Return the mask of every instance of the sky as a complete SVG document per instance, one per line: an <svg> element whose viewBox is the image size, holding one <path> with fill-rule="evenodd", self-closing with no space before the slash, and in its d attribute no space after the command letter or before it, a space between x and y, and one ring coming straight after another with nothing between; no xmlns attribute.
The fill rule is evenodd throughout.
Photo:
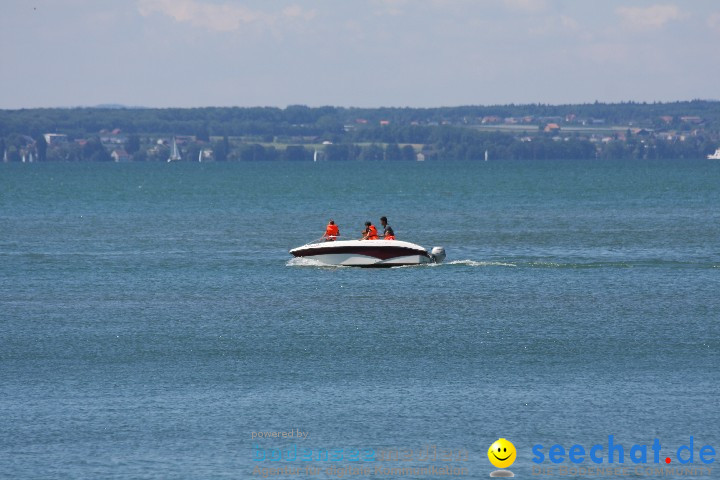
<svg viewBox="0 0 720 480"><path fill-rule="evenodd" d="M720 98L720 0L264 0L1 0L0 15L0 109L88 106L111 104L152 107L265 106L425 107L538 103L551 104L634 101L645 102Z"/></svg>

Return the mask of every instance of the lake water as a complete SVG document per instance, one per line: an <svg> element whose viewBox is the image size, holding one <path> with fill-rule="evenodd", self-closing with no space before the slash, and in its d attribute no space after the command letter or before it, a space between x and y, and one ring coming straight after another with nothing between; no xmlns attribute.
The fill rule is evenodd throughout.
<svg viewBox="0 0 720 480"><path fill-rule="evenodd" d="M489 478L488 447L501 436L514 442L518 458L510 468L520 478L534 477L532 467L597 466L587 455L583 464L552 463L547 456L550 445L603 445L607 468L609 436L625 447L625 465L635 474L630 447L662 442L659 465L648 450L648 467L681 466L676 449L693 439L695 473L682 478L714 478L701 472L700 447L720 448L720 162L679 160L670 162L540 162L289 164L3 164L0 173L0 478L261 478L262 468L320 468L316 475L263 470L275 478L339 478L331 467L368 467L373 474L343 478ZM365 220L376 222L386 214L399 239L447 249L445 265L373 269L320 267L291 259L288 250L320 236L329 217L336 220L344 238L358 238ZM383 467L465 467L465 475L449 476L428 472L400 477L374 472L382 452L412 450L412 460L383 462ZM342 461L288 459L291 450L342 451ZM307 438L252 438L254 432L292 431L308 432ZM421 456L431 446L464 457L448 462ZM375 451L375 460L351 458L354 451ZM536 464L532 447L543 444L545 461ZM281 462L272 462L273 449L285 452Z"/></svg>

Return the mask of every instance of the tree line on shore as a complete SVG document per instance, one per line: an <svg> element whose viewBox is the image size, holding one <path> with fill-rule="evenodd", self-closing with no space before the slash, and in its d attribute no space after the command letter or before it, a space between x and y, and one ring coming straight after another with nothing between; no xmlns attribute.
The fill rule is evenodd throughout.
<svg viewBox="0 0 720 480"><path fill-rule="evenodd" d="M433 159L482 160L487 152L492 159L580 159L603 158L637 159L670 158L701 158L715 149L720 141L720 102L696 100L691 102L564 105L524 105L452 107L431 109L397 108L360 109L356 108L291 106L286 108L225 108L219 107L176 109L86 108L0 110L0 150L5 161L20 161L28 154L38 160L110 161L112 149L120 149L135 161L167 160L169 139L179 134L193 139L182 146L185 158L196 158L206 150L214 160L261 161L308 161L319 158L330 161L361 161ZM563 127L583 124L622 125L628 128L592 134L592 127L582 131ZM489 119L525 123L510 131L483 124ZM64 134L70 140L64 145L48 145L43 135L50 132ZM106 133L110 131L123 132L108 143Z"/></svg>

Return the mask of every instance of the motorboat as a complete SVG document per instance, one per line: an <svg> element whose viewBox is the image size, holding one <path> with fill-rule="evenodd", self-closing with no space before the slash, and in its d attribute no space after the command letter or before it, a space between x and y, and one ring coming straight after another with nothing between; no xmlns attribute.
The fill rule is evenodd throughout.
<svg viewBox="0 0 720 480"><path fill-rule="evenodd" d="M429 251L417 244L398 240L333 240L319 239L289 251L295 257L311 259L327 265L367 267L388 267L434 263L440 263L444 260L446 255L443 247L434 247Z"/></svg>
<svg viewBox="0 0 720 480"><path fill-rule="evenodd" d="M718 148L714 153L707 156L707 160L708 159L720 160L720 148Z"/></svg>

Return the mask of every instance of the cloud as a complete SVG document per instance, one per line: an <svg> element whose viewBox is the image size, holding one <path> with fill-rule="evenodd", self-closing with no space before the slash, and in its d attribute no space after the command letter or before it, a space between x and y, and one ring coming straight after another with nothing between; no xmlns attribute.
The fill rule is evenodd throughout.
<svg viewBox="0 0 720 480"><path fill-rule="evenodd" d="M720 32L720 13L713 13L708 17L707 22L708 26L712 29L718 32Z"/></svg>
<svg viewBox="0 0 720 480"><path fill-rule="evenodd" d="M583 33L580 23L574 18L565 15L561 15L556 17L550 16L538 19L533 19L534 25L528 28L528 33L538 36L566 36L569 34L575 36L579 33Z"/></svg>
<svg viewBox="0 0 720 480"><path fill-rule="evenodd" d="M372 2L379 6L375 11L375 15L390 15L394 16L401 15L405 13L405 7L407 6L408 0L376 0Z"/></svg>
<svg viewBox="0 0 720 480"><path fill-rule="evenodd" d="M282 12L285 17L292 18L302 19L307 21L312 20L316 16L316 12L313 10L305 10L301 7L297 5L293 5L285 8Z"/></svg>
<svg viewBox="0 0 720 480"><path fill-rule="evenodd" d="M544 10L547 8L547 4L546 0L503 0L503 2L507 8L524 12L529 13L536 13Z"/></svg>
<svg viewBox="0 0 720 480"><path fill-rule="evenodd" d="M682 13L678 7L674 5L654 5L647 7L620 7L616 9L616 14L620 16L625 26L635 29L644 30L657 29L662 27L670 21L683 19L686 15Z"/></svg>
<svg viewBox="0 0 720 480"><path fill-rule="evenodd" d="M226 3L204 3L199 0L138 0L139 13L144 16L148 16L154 13L159 13L172 18L177 22L188 23L196 27L222 32L235 31L240 29L243 25L254 24L271 25L282 19L288 19L311 20L315 16L315 12L302 9L300 6L295 5L287 7L280 13L268 13L254 10L238 5Z"/></svg>
<svg viewBox="0 0 720 480"><path fill-rule="evenodd" d="M568 30L576 31L580 30L580 25L578 21L571 17L564 15L560 15L560 22L563 27Z"/></svg>
<svg viewBox="0 0 720 480"><path fill-rule="evenodd" d="M604 64L613 63L619 65L626 65L632 55L631 50L626 44L614 42L599 42L582 45L577 48L578 56L580 59L589 60L595 64Z"/></svg>

